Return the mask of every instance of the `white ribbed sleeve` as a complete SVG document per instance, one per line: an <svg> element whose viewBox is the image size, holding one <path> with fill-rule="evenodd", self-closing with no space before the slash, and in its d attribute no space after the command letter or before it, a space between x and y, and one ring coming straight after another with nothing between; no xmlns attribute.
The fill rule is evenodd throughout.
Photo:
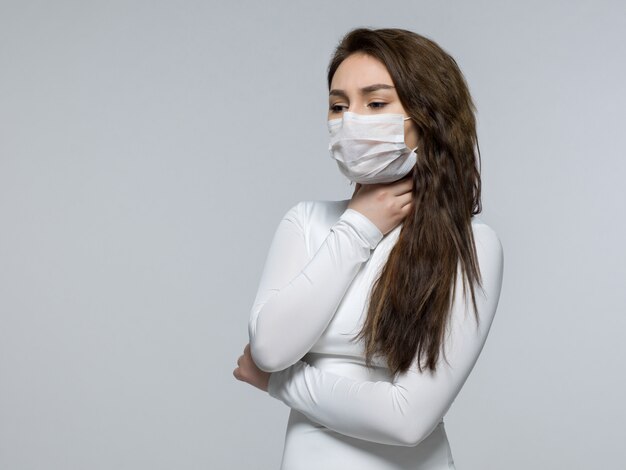
<svg viewBox="0 0 626 470"><path fill-rule="evenodd" d="M481 270L484 290L476 289L478 313L481 323L477 326L470 300L466 301L463 295L462 276L458 275L446 345L446 356L449 362L440 361L436 373L418 372L415 360L410 370L398 376L393 382L356 380L319 369L301 360L283 370L273 372L270 377L268 393L288 406L301 412L310 419L344 435L379 443L404 446L416 446L432 432L452 404L475 364L484 345L496 311L501 289L503 273L503 249L497 234L488 226L481 223L474 228L479 266ZM305 271L313 276L311 285L299 276L286 288L291 289L288 302L283 296L281 306L271 304L271 313L265 319L269 322L264 331L265 338L257 337L256 349L272 370L292 361L298 355L305 353L324 327L351 276L368 253L366 248L353 243L358 239L347 227L339 226L343 229L331 237L321 250L322 254ZM296 334L280 347L269 343L273 334L282 331L286 334L290 326ZM284 249L294 250L296 229ZM339 258L335 266L329 257L331 252Z"/></svg>
<svg viewBox="0 0 626 470"><path fill-rule="evenodd" d="M290 208L279 222L269 249L248 324L249 340L253 360L261 370L270 372L282 370L294 364L305 355L316 342L327 327L347 289L364 263L370 258L372 251L383 238L383 234L374 223L358 211L349 208L345 210L329 231L324 241L316 252L309 257L304 236L303 217L306 201L302 201Z"/></svg>

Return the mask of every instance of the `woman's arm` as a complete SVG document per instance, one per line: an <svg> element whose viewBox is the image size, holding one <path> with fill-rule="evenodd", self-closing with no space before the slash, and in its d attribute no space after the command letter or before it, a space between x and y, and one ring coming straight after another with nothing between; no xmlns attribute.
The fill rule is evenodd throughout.
<svg viewBox="0 0 626 470"><path fill-rule="evenodd" d="M445 351L449 364L441 359L435 373L425 370L421 373L417 371L416 359L408 372L399 375L393 382L356 380L325 371L300 361L285 370L274 372L270 375L268 393L311 419L337 432L356 438L386 444L406 446L416 446L431 433L446 413L472 370L483 347L495 314L500 294L503 274L503 248L494 230L483 224L477 226L475 233L478 259L483 281L484 295L480 288L475 289L480 324L477 326L471 302L466 303L463 293L461 275L457 276L457 286L452 308L449 330Z"/></svg>
<svg viewBox="0 0 626 470"><path fill-rule="evenodd" d="M327 327L347 289L363 264L383 237L382 233L375 224L362 214L350 208L346 209L330 230L317 252L309 259L305 243L303 221L307 202L303 201L290 208L279 223L272 240L251 312L248 326L251 354L257 366L267 372L278 371L294 364L307 353Z"/></svg>

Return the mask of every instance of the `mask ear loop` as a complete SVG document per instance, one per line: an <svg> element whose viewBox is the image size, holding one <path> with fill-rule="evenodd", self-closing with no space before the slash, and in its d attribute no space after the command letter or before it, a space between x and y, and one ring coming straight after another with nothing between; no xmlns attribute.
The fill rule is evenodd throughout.
<svg viewBox="0 0 626 470"><path fill-rule="evenodd" d="M412 119L410 116L408 117L404 117L403 121L409 120ZM416 152L416 151L418 148L418 146L417 146L411 151L415 152Z"/></svg>

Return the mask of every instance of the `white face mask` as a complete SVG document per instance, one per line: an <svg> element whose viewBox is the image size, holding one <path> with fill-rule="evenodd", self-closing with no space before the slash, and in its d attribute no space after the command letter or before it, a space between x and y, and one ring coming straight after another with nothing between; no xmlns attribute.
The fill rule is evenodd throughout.
<svg viewBox="0 0 626 470"><path fill-rule="evenodd" d="M346 111L341 118L329 120L328 125L330 136L329 151L332 158L336 160L340 170L349 180L364 184L384 183L396 181L408 174L416 163L417 156L415 152L416 148L412 150L406 147L404 132L404 121L411 118L398 114L385 114L361 115Z"/></svg>

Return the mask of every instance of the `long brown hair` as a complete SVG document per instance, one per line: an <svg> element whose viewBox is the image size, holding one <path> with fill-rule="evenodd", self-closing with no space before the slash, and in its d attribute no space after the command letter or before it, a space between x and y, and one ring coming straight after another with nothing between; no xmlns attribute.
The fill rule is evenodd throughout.
<svg viewBox="0 0 626 470"><path fill-rule="evenodd" d="M481 212L480 150L477 139L474 105L466 81L455 60L432 40L413 32L395 28L379 29L357 28L347 33L337 46L328 68L328 87L330 92L332 78L340 63L353 53L365 53L381 61L386 67L396 88L399 100L418 129L417 162L413 170L413 186L414 209L404 220L398 239L373 286L367 308L367 316L362 329L353 340L364 339L367 366L371 367L372 356L379 354L386 357L388 367L394 375L408 370L416 356L419 370L423 367L435 372L443 346L456 286L458 268L463 268L463 293L467 295L465 282L469 283L475 318L479 321L473 284L482 285L472 228L472 216Z"/></svg>

